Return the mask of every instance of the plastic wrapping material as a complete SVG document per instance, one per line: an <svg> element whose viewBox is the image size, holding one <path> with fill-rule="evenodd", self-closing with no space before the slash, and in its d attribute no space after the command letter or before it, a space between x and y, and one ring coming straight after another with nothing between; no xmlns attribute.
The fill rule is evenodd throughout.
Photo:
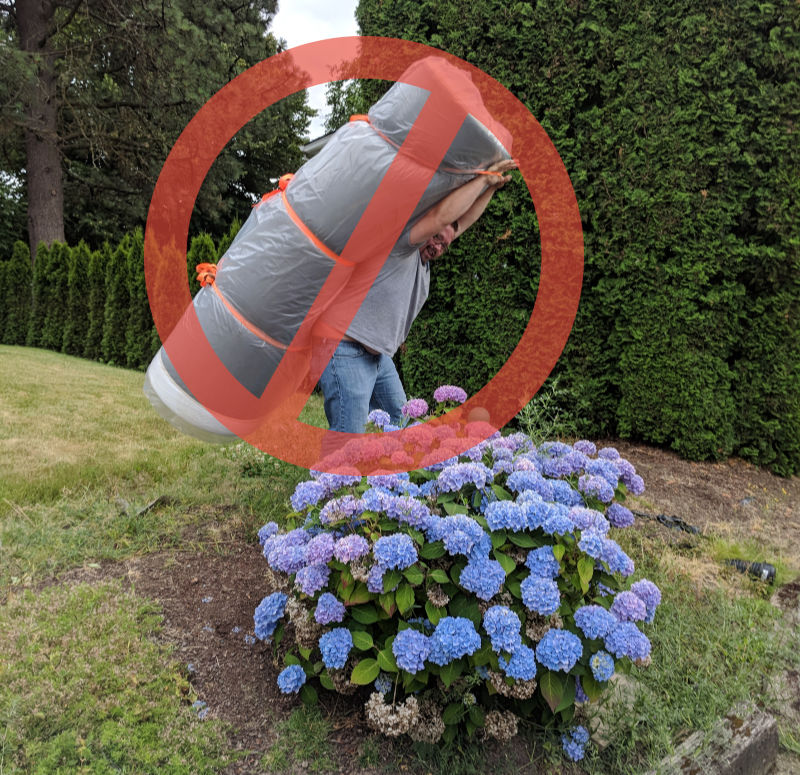
<svg viewBox="0 0 800 775"><path fill-rule="evenodd" d="M370 109L369 120L353 120L338 130L318 155L304 163L282 192L265 198L255 207L219 264L213 285L204 286L193 299L193 309L213 351L233 377L254 396L260 397L290 346L294 359L292 370L295 389L306 375L312 341L294 341L299 329L337 262L336 293L346 288L353 271L338 259L431 93L400 80ZM440 59L432 58L416 62L406 73L426 76L428 82L445 86L451 103L463 107L466 117L405 226L482 169L509 156L510 142L503 129L489 120L476 88L464 73ZM161 347L147 371L144 390L157 412L182 431L209 440L229 441L234 435L224 424L225 419L240 433L250 424L255 426L264 418L225 418L221 422L197 402ZM432 170L413 158L407 161L403 174L429 176ZM486 126L489 122L502 138L502 143ZM186 313L177 326L185 325Z"/></svg>

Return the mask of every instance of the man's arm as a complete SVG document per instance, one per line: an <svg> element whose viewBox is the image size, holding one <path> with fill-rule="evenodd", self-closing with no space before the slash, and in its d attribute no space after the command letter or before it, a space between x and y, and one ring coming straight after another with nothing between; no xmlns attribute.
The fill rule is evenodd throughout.
<svg viewBox="0 0 800 775"><path fill-rule="evenodd" d="M485 209L494 192L511 180L510 176L500 175L480 175L456 189L426 212L414 225L409 234L410 244L421 244L447 227L457 221L458 227L455 236L459 236L478 219ZM501 173L517 168L515 160L504 160L491 166L488 171Z"/></svg>

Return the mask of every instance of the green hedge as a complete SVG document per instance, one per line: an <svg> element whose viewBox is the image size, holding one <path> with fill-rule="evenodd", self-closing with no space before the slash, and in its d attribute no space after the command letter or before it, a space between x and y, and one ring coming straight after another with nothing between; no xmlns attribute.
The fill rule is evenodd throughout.
<svg viewBox="0 0 800 775"><path fill-rule="evenodd" d="M356 14L363 34L408 38L438 46L477 65L504 84L529 107L553 140L570 174L581 211L585 244L584 286L577 321L556 372L578 431L587 436L618 435L665 445L692 459L705 459L737 454L786 475L800 471L800 258L797 218L800 182L800 6L791 0L769 3L741 0L723 2L582 0L543 3L449 0L361 0ZM460 383L471 393L483 386L507 359L531 313L539 264L538 237L527 192L519 181L500 195L501 202L434 267L431 296L398 359L409 394L427 395L442 381Z"/></svg>

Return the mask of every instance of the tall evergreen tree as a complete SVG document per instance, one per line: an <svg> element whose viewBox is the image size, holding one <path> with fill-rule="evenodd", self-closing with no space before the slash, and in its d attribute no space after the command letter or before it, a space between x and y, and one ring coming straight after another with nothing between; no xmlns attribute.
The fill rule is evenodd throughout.
<svg viewBox="0 0 800 775"><path fill-rule="evenodd" d="M49 282L47 267L49 260L49 248L43 243L39 245L37 255L39 260L33 265L31 309L25 343L28 346L41 346L43 329L49 300L48 298Z"/></svg>
<svg viewBox="0 0 800 775"><path fill-rule="evenodd" d="M102 350L101 346L104 326L106 267L112 260L112 250L108 242L105 242L101 249L92 251L89 261L87 270L88 290L87 312L88 324L83 353L84 357L96 360L101 357Z"/></svg>
<svg viewBox="0 0 800 775"><path fill-rule="evenodd" d="M67 317L66 313L68 294L68 276L71 248L64 243L57 242L52 244L47 260L46 269L48 280L46 298L46 305L40 346L61 352Z"/></svg>
<svg viewBox="0 0 800 775"><path fill-rule="evenodd" d="M126 235L113 252L110 260L106 266L106 294L104 312L104 322L101 349L102 360L113 365L127 365L126 345L126 331L129 312L129 296L127 278L129 255L132 248L132 240L130 235Z"/></svg>
<svg viewBox="0 0 800 775"><path fill-rule="evenodd" d="M62 347L63 352L72 355L82 355L86 345L86 341L89 325L89 297L90 285L88 276L91 253L86 243L82 240L70 253L67 276L68 286L66 304L66 319L64 327Z"/></svg>
<svg viewBox="0 0 800 775"><path fill-rule="evenodd" d="M129 311L125 333L127 364L130 368L144 369L154 355L152 333L154 326L149 304L145 279L143 236L141 229L136 229L133 234L131 247L127 262L127 283L129 298Z"/></svg>
<svg viewBox="0 0 800 775"><path fill-rule="evenodd" d="M14 243L10 259L2 264L3 273L0 297L4 314L1 341L6 344L20 345L25 343L32 300L32 271L29 248L26 243L18 240Z"/></svg>

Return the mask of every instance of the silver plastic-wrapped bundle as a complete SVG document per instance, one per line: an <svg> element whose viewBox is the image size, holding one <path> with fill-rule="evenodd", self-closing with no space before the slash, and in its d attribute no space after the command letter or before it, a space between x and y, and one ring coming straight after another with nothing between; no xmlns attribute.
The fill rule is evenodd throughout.
<svg viewBox="0 0 800 775"><path fill-rule="evenodd" d="M427 138L414 126L432 94L447 92L447 109L466 115L437 167L404 152L400 174L430 181L416 204L403 202L410 214L405 227L456 188L501 159L509 158L510 138L490 117L468 75L435 56L416 62L364 116L355 117L333 135L319 154L307 161L293 176L282 177L279 188L261 199L216 267L204 265L200 277L204 284L191 304L210 347L231 375L254 396L260 398L282 360L291 354L291 388L299 385L308 372L312 343L308 335L309 315L322 315L325 309L314 303L324 286L329 299L346 290L365 252L347 252L351 238L382 182L392 166L413 129L415 148L425 147ZM264 418L225 416L210 413L198 402L168 357L169 338L148 367L144 391L158 412L181 431L211 441L228 441L236 434L232 431L259 422ZM429 90L403 81L408 80L436 85ZM432 138L436 122L426 121Z"/></svg>

